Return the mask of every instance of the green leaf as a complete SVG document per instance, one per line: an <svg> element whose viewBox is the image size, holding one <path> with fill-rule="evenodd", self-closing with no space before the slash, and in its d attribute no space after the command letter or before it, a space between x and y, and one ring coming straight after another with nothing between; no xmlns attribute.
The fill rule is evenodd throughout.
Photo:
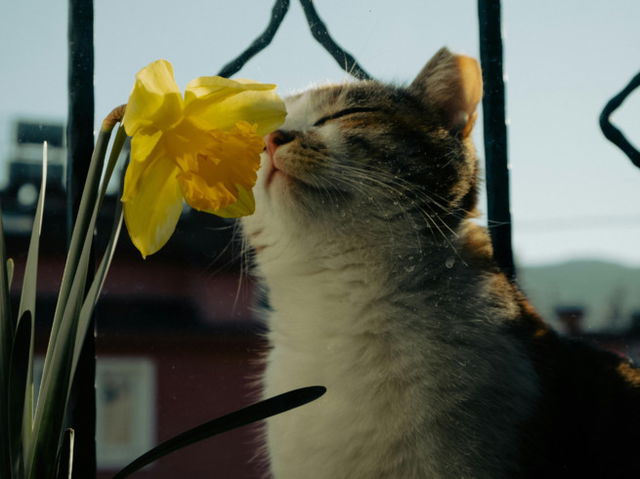
<svg viewBox="0 0 640 479"><path fill-rule="evenodd" d="M32 402L28 397L33 391L31 379L33 351L33 339L34 321L30 311L25 311L19 321L13 345L10 364L10 370L8 394L9 428L9 446L14 478L24 477L24 445L23 426L25 417L31 417Z"/></svg>
<svg viewBox="0 0 640 479"><path fill-rule="evenodd" d="M117 200L113 226L106 249L80 309L76 326L76 337L71 367L71 377L74 377L78 361L88 329L93 312L106 278L117 244L122 225L123 216L122 203ZM114 170L121 150L126 138L126 134L122 126L117 133L106 168L105 174L100 192L93 212L92 223L95 223L112 174ZM94 235L90 234L85 239L84 249L89 251Z"/></svg>
<svg viewBox="0 0 640 479"><path fill-rule="evenodd" d="M14 271L14 266L15 268L14 262L11 257L6 260L6 274L9 292L12 284L13 277Z"/></svg>
<svg viewBox="0 0 640 479"><path fill-rule="evenodd" d="M10 362L11 352L15 330L15 326L11 312L9 284L10 280L9 262L6 258L6 251L2 215L0 209L0 477L10 477L12 467L9 448L1 446L9 443L9 428L8 385L10 369Z"/></svg>
<svg viewBox="0 0 640 479"><path fill-rule="evenodd" d="M116 137L101 186L89 204L81 204L73 234L68 258L63 278L60 295L48 348L34 423L35 447L29 459L29 478L45 477L53 472L56 455L60 443L63 418L59 411L66 410L78 356L83 342L96 299L103 282L117 242L118 226L112 236L109 249L90 290L90 300L85 300L85 291L95 226L108 183L126 136L122 127ZM103 164L105 150L98 147L108 136L109 132L102 130L98 139L96 151L102 151L101 156L94 155L90 169L89 178L93 171L98 171L96 164ZM86 188L92 189L93 185L87 184ZM88 197L85 189L83 200ZM76 257L74 261L69 260L72 256ZM72 273L66 268L73 268ZM64 300L60 299L64 293Z"/></svg>
<svg viewBox="0 0 640 479"><path fill-rule="evenodd" d="M59 333L59 339L56 343L57 347L47 350L46 356L50 361L50 368L47 374L43 373L34 420L33 438L30 453L27 459L27 478L35 479L52 477L54 473L60 442L62 438L62 428L67 405L67 391L70 380L70 367L73 351L71 345L75 338L75 333L67 320L67 327L61 327Z"/></svg>
<svg viewBox="0 0 640 479"><path fill-rule="evenodd" d="M72 378L75 373L82 347L90 322L94 309L99 297L116 248L122 225L123 215L121 202L117 203L116 217L105 253L98 268L80 311L77 327L77 333L71 372Z"/></svg>
<svg viewBox="0 0 640 479"><path fill-rule="evenodd" d="M43 143L43 157L41 175L41 185L34 218L29 246L26 262L18 314L18 318L21 318L24 312L28 310L35 316L36 309L37 277L39 246L39 240L42 228L43 213L46 191L47 171L48 155L47 142Z"/></svg>
<svg viewBox="0 0 640 479"><path fill-rule="evenodd" d="M74 282L69 298L70 312L65 311L59 337L65 340L63 349L61 363L66 365L65 370L68 374L55 387L55 395L57 399L52 403L59 405L62 400L67 403L71 393L71 389L81 351L90 323L92 315L106 277L117 243L123 220L121 205L118 201L115 223L106 250L81 308L78 310L78 295L81 289L79 284ZM45 403L45 410L43 414L43 425L49 423L48 428L53 431L61 427L62 422L51 418L48 414L55 414L55 405L47 408ZM40 473L46 470L49 458L40 457L36 459L36 477L40 477ZM83 271L83 282L86 281L86 267L90 255L84 253L81 257L78 269ZM84 250L89 251L91 246L89 239L88 239ZM67 351L71 351L71 358L66 356ZM96 221L94 217L92 224ZM74 341L73 345L69 341ZM54 360L53 364L58 364Z"/></svg>
<svg viewBox="0 0 640 479"><path fill-rule="evenodd" d="M35 213L23 279L18 316L18 332L21 326L20 322L27 311L31 313L27 317L33 323L36 311L37 280L39 249L39 241L41 233L46 192L48 157L48 144L43 142L43 151L40 190ZM33 325L32 323L28 358L25 385L28 389L24 395L24 412L22 416L23 423L22 428L22 438L24 453L28 458L32 445L33 411L33 373L31 360L33 353Z"/></svg>
<svg viewBox="0 0 640 479"><path fill-rule="evenodd" d="M149 464L175 451L218 434L250 424L304 405L317 399L326 392L326 388L322 386L313 386L295 390L264 400L242 409L208 422L184 432L164 442L135 460L115 475L112 479L123 479Z"/></svg>
<svg viewBox="0 0 640 479"><path fill-rule="evenodd" d="M105 252L83 302L76 327L77 332L71 369L71 375L74 376L78 361L94 309L103 286L116 248L123 221L122 203L117 200L114 222ZM112 174L114 170L122 148L127 137L124 128L120 127L114 141L97 202L94 208L92 222L96 220ZM93 235L88 235L85 239L84 250L90 249Z"/></svg>
<svg viewBox="0 0 640 479"><path fill-rule="evenodd" d="M57 462L57 471L56 478L61 479L71 479L73 470L73 454L75 438L75 432L72 428L68 428L64 432L59 456Z"/></svg>
<svg viewBox="0 0 640 479"><path fill-rule="evenodd" d="M82 250L82 246L88 230L91 217L91 212L96 202L104 160L112 130L102 129L98 136L91 160L72 234L55 311L53 323L49 341L49 349L56 341L62 316L66 308L71 289L78 267ZM50 366L45 358L43 377Z"/></svg>

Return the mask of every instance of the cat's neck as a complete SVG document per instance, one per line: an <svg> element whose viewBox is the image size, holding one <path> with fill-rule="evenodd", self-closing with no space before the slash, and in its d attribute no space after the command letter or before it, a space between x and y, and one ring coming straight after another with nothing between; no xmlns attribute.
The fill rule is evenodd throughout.
<svg viewBox="0 0 640 479"><path fill-rule="evenodd" d="M287 335L298 333L304 335L327 334L357 334L388 330L388 317L412 314L436 322L441 321L445 328L465 304L475 306L481 315L481 308L498 308L490 291L493 285L484 281L491 263L488 238L481 228L471 224L463 224L456 234L446 238L434 234L422 235L417 241L410 231L402 238L396 238L383 244L360 244L356 238L346 245L340 238L325 238L321 245L307 240L299 245L289 244L284 250L269 252L279 260L270 264L267 257L262 268L269 290L271 305L277 314L272 326ZM299 326L303 317L304 328ZM384 314L375 314L384 310Z"/></svg>

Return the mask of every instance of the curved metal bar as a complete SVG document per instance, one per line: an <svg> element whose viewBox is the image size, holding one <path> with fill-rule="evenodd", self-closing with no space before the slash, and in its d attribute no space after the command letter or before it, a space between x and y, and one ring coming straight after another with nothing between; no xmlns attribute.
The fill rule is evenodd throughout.
<svg viewBox="0 0 640 479"><path fill-rule="evenodd" d="M622 132L610 122L610 116L624 101L630 94L634 90L640 85L640 71L632 79L625 88L612 98L609 101L605 106L600 115L599 120L600 127L605 137L623 151L629 158L635 166L640 168L640 153L626 138Z"/></svg>
<svg viewBox="0 0 640 479"><path fill-rule="evenodd" d="M325 24L320 18L313 5L313 0L299 0L303 9L313 37L330 53L343 70L358 79L368 80L372 78L358 63L354 57L339 46L331 37Z"/></svg>
<svg viewBox="0 0 640 479"><path fill-rule="evenodd" d="M300 0L301 5L313 36L333 57L343 70L358 79L368 79L372 78L358 63L354 57L339 46L331 37L325 24L320 18L311 0ZM290 6L290 0L276 0L272 10L270 22L264 32L244 51L236 58L224 66L217 75L224 77L229 77L235 74L252 58L270 44L279 28Z"/></svg>
<svg viewBox="0 0 640 479"><path fill-rule="evenodd" d="M236 73L253 57L269 45L273 39L289 8L290 4L290 0L276 0L271 13L271 19L265 31L257 38L253 41L251 45L236 58L224 66L217 75L227 78Z"/></svg>

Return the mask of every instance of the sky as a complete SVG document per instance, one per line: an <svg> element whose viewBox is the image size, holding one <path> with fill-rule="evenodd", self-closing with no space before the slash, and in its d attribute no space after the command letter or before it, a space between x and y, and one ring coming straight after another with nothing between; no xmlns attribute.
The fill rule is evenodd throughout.
<svg viewBox="0 0 640 479"><path fill-rule="evenodd" d="M538 265L574 259L594 258L640 267L640 170L602 136L597 123L602 106L640 70L640 31L637 27L640 5L637 0L586 1L582 0L538 0L534 2L503 0L503 27L515 261L523 265ZM116 105L126 102L136 71L160 57L172 61L181 88L194 77L216 74L221 67L243 50L267 25L273 0L180 0L95 0L95 54L96 124ZM365 70L380 80L408 84L437 49L444 45L457 52L479 57L476 1L470 0L427 1L423 0L316 0L315 5L335 40L356 57ZM61 0L1 0L0 9L0 184L6 177L6 163L11 153L12 123L17 118L64 121L66 115L67 33L67 5ZM299 3L295 0L271 46L249 62L237 76L277 84L280 94L303 89L318 82L343 81L347 76L311 36ZM638 89L612 118L636 146L640 146L640 93ZM483 156L481 119L474 134L481 160Z"/></svg>

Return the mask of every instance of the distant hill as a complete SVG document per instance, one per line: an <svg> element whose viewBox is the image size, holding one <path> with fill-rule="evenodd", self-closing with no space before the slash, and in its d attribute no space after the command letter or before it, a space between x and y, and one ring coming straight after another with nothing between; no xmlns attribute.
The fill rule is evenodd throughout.
<svg viewBox="0 0 640 479"><path fill-rule="evenodd" d="M586 309L585 328L589 331L615 331L628 327L631 313L640 310L640 268L630 268L618 264L593 260L582 260L544 266L520 267L518 271L519 282L527 295L545 319L553 325L557 325L554 310L556 306L582 306Z"/></svg>

